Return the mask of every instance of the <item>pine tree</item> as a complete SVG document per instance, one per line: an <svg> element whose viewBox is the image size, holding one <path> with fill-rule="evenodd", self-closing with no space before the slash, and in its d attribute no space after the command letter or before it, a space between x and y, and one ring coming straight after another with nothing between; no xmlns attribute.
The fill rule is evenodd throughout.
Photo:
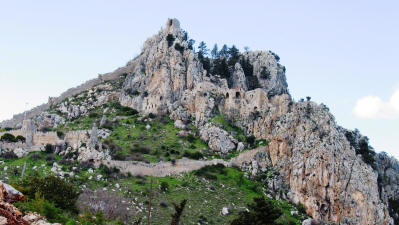
<svg viewBox="0 0 399 225"><path fill-rule="evenodd" d="M211 52L211 55L213 59L219 58L218 57L218 48L217 44L215 44Z"/></svg>
<svg viewBox="0 0 399 225"><path fill-rule="evenodd" d="M234 58L238 58L239 52L240 54L238 47L237 49L235 45L234 45L228 50L230 55L230 56Z"/></svg>
<svg viewBox="0 0 399 225"><path fill-rule="evenodd" d="M195 51L193 45L194 47L195 41L196 40L191 39L188 41L188 48Z"/></svg>
<svg viewBox="0 0 399 225"><path fill-rule="evenodd" d="M226 44L225 43L222 47L222 48L219 53L219 57L229 57L229 53L228 48Z"/></svg>
<svg viewBox="0 0 399 225"><path fill-rule="evenodd" d="M234 66L239 60L239 53L240 53L238 49L237 49L234 44L228 51L229 51L230 58L228 63L230 66Z"/></svg>
<svg viewBox="0 0 399 225"><path fill-rule="evenodd" d="M201 41L198 47L199 51L199 54L203 56L206 56L208 53L209 49L207 47L205 42Z"/></svg>

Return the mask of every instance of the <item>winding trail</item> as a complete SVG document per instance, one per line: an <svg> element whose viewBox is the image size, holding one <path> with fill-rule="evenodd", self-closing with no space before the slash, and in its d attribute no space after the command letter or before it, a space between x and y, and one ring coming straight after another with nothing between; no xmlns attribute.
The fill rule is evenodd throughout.
<svg viewBox="0 0 399 225"><path fill-rule="evenodd" d="M149 176L162 177L184 173L200 169L206 166L219 164L223 164L227 167L235 166L235 165L239 166L246 162L248 163L252 161L258 152L265 152L267 151L266 147L262 146L255 149L246 151L233 158L229 162L222 159L204 160L194 160L185 158L177 160L174 166L171 162L165 162L153 163L147 164L142 162L126 161L108 160L104 160L101 162L109 167L113 167L118 168L121 172L126 174L129 173L134 176Z"/></svg>

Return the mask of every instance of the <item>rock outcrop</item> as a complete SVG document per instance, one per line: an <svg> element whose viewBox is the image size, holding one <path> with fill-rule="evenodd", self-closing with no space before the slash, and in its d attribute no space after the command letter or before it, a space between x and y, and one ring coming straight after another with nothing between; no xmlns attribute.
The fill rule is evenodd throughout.
<svg viewBox="0 0 399 225"><path fill-rule="evenodd" d="M22 218L22 213L15 207L10 203L12 203L18 201L22 201L24 200L24 196L18 191L9 185L2 182L0 182L0 220L1 222L2 220L3 224L11 225L28 225L29 223Z"/></svg>
<svg viewBox="0 0 399 225"><path fill-rule="evenodd" d="M5 225L61 225L57 223L48 223L44 217L38 214L34 213L29 213L24 216L21 211L19 211L16 207L11 204L18 201L24 201L25 198L23 194L11 186L7 184L0 181L0 224Z"/></svg>
<svg viewBox="0 0 399 225"><path fill-rule="evenodd" d="M241 128L246 135L253 135L259 139L265 139L269 141L266 151L255 156L241 165L253 177L267 168L275 168L280 177L271 179L267 185L273 190L281 189L288 190L278 197L286 198L295 203L301 203L305 206L307 213L316 220L333 222L341 224L384 225L393 224L393 218L397 219L389 206L391 201L398 201L398 185L399 163L385 154L363 155L364 151L359 146L365 144L363 136L338 126L333 116L325 105L307 101L294 102L289 94L285 73L285 67L279 63L279 56L270 51L250 51L237 55L235 60L226 56L221 59L229 62L224 70L228 74L221 74L212 68L217 61L209 59L210 66L205 66L201 58L193 51L186 34L180 27L180 23L175 19L169 19L163 29L145 42L141 54L127 64L113 73L118 78L122 73L126 75L121 90L115 90L106 84L93 90L86 89L76 93L79 102L70 98L58 99L50 104L66 118L75 118L87 114L92 107L101 105L108 101L118 99L121 105L133 108L143 114L156 114L167 113L175 122L175 126L184 129L192 122L198 129L201 137L213 151L225 154L235 150L242 151L245 147L241 141L236 139L226 130L213 124L212 119L220 113L236 126ZM87 131L74 135L82 138L73 138L66 135L64 141L73 145L84 159L110 159L106 153L95 149L99 130L94 128L90 139ZM34 120L46 127L50 127L63 121L56 117L48 117ZM79 148L83 141L89 144L88 148ZM16 125L19 120L2 123ZM105 124L108 120L104 117L99 124ZM129 166L124 162L122 167Z"/></svg>
<svg viewBox="0 0 399 225"><path fill-rule="evenodd" d="M388 205L379 198L378 175L371 166L365 163L348 141L342 129L337 124L326 106L310 102L294 102L289 95L285 75L285 68L278 63L279 57L271 52L260 51L243 53L242 57L253 65L253 74L258 80L258 88L252 89L245 85L248 80L244 80L242 68L238 63L233 67L233 86L229 86L226 80L204 70L195 53L188 48L188 44L177 20L169 20L165 28L145 42L141 55L128 64L133 66L132 72L128 75L124 84L120 99L121 104L137 109L142 113L159 113L172 112L172 119L185 120L187 112L192 116L203 137L213 149L224 152L228 151L236 147L234 142L222 131L209 127L208 122L218 110L247 133L270 141L268 149L271 165L277 168L290 189L288 196L294 203L303 203L309 215L318 220L330 221L345 224L393 224L388 212ZM182 51L175 50L177 44L183 47ZM211 140L216 133L218 141Z"/></svg>

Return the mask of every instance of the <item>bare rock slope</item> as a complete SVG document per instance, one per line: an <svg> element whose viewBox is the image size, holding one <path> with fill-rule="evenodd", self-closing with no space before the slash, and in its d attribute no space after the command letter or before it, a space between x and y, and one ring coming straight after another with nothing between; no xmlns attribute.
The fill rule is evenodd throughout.
<svg viewBox="0 0 399 225"><path fill-rule="evenodd" d="M287 196L292 202L305 204L306 212L315 219L343 224L393 224L399 216L390 206L392 202L398 202L399 178L399 162L383 153L376 154L368 144L367 139L355 131L350 131L338 126L327 106L309 101L293 101L289 93L285 73L285 67L280 64L278 55L270 51L250 51L211 58L206 58L194 51L185 31L180 28L179 20L169 19L164 28L145 42L141 54L131 61L126 66L65 93L61 97L50 99L49 103L24 115L29 118L36 117L42 126L54 126L63 120L55 116L40 117L44 110L57 103L61 111L71 118L86 114L85 110L91 106L90 102L78 108L62 101L67 97L89 89L105 80L116 79L126 74L122 90L109 90L100 98L95 101L99 104L107 99L118 98L121 105L133 108L144 114L158 114L167 113L180 128L193 124L198 128L202 139L208 143L210 149L221 154L243 149L242 143L220 127L211 119L221 113L247 134L270 142L260 160L277 169L289 188ZM22 126L22 113L13 119L0 124L1 127L10 126L17 128ZM248 165L254 174L257 170L255 165Z"/></svg>
<svg viewBox="0 0 399 225"><path fill-rule="evenodd" d="M258 88L248 88L249 76L243 76L242 66L238 64L231 67L233 80L229 80L205 70L198 57L191 49L177 20L169 20L165 28L145 42L141 55L129 63L133 67L124 84L120 99L121 104L134 108L143 113L170 113L174 120L188 121L191 116L202 133L215 133L214 129L209 123L210 118L218 111L226 115L249 134L253 134L258 138L264 138L270 141L268 152L272 165L278 168L284 179L290 186L289 198L295 203L300 202L304 204L308 213L316 219L344 224L392 224L393 222L388 212L388 200L380 197L380 190L386 188L378 186L378 173L371 165L366 163L346 137L346 130L338 126L327 107L310 101L294 102L288 92L285 74L285 68L278 63L278 56L271 52L260 51L243 53L241 57L252 65L251 81L256 78ZM223 136L223 142L214 148L218 149L220 145L228 148L220 151L228 151L230 144L237 145ZM393 172L397 177L397 171Z"/></svg>

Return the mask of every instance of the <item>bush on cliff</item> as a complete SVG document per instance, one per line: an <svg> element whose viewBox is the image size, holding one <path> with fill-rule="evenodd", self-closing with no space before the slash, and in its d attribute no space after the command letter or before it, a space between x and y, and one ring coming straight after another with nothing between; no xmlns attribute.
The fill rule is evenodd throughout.
<svg viewBox="0 0 399 225"><path fill-rule="evenodd" d="M239 214L238 218L232 221L231 225L256 225L261 224L276 225L278 224L276 220L283 214L282 209L277 206L270 200L263 197L254 198L254 203L248 204L249 211L244 211Z"/></svg>
<svg viewBox="0 0 399 225"><path fill-rule="evenodd" d="M1 135L0 141L11 142L15 142L17 141L14 135L13 135L9 133L5 133L2 137Z"/></svg>
<svg viewBox="0 0 399 225"><path fill-rule="evenodd" d="M25 142L26 140L26 138L20 135L18 135L15 139L18 143L18 141L22 142Z"/></svg>
<svg viewBox="0 0 399 225"><path fill-rule="evenodd" d="M54 176L41 177L36 175L32 175L34 176L25 177L21 182L17 184L17 188L29 199L35 199L37 194L38 193L44 197L48 202L53 202L56 207L67 210L74 211L76 210L75 203L77 199L78 194L73 186L62 179L58 177Z"/></svg>

